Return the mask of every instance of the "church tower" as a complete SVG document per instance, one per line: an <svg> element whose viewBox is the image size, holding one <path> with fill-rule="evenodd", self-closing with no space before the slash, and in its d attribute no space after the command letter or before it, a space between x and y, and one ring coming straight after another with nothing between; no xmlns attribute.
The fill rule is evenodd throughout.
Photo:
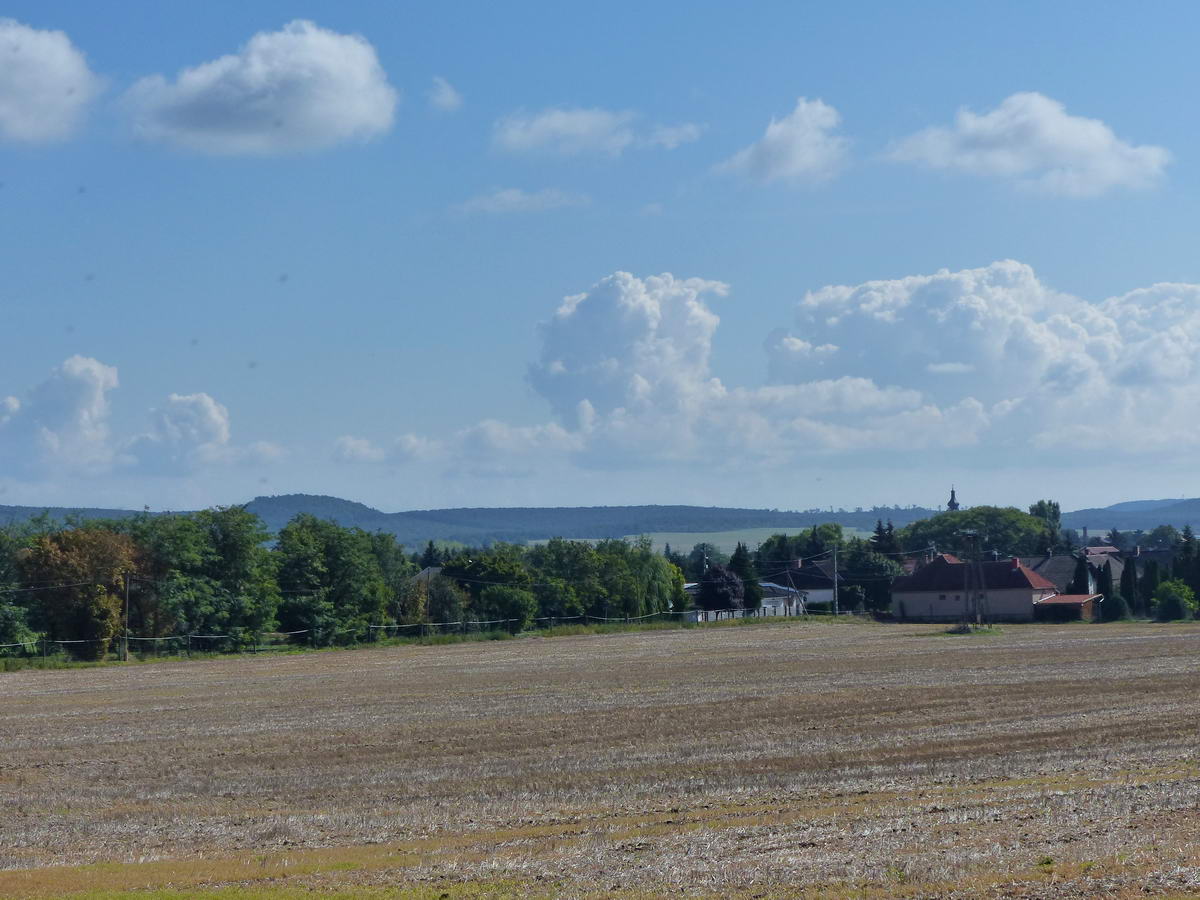
<svg viewBox="0 0 1200 900"><path fill-rule="evenodd" d="M950 498L946 505L947 511L957 511L960 507L960 505L956 498L954 486L952 486Z"/></svg>

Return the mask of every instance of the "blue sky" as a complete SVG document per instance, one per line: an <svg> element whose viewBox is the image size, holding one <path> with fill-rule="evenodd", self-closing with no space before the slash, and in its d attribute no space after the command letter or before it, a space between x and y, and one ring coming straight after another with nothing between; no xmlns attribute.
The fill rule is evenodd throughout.
<svg viewBox="0 0 1200 900"><path fill-rule="evenodd" d="M1026 503L1047 495L1075 508L1137 497L1194 495L1190 423L1200 408L1200 259L1195 252L1199 168L1191 42L1200 14L1191 4L800 4L411 5L299 3L8 3L0 29L0 503L192 507L296 490L342 495L388 509L459 505L557 505L669 502L797 508L940 502L952 480L966 501Z"/></svg>

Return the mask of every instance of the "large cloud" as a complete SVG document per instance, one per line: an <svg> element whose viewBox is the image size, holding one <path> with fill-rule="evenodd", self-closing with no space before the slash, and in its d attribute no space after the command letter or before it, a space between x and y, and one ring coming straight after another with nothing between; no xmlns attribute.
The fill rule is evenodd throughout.
<svg viewBox="0 0 1200 900"><path fill-rule="evenodd" d="M518 112L495 122L493 142L498 149L517 154L547 154L564 156L591 154L618 156L631 147L657 147L670 150L698 138L704 129L692 123L670 126L655 126L644 133L637 128L638 114L632 111L617 111L598 108L549 108L536 113Z"/></svg>
<svg viewBox="0 0 1200 900"><path fill-rule="evenodd" d="M258 32L239 52L181 71L173 83L158 75L143 79L131 88L126 99L134 110L136 131L146 138L165 141L194 150L222 154L267 154L324 148L348 140L372 138L391 128L398 94L390 85L371 44L360 36L340 34L299 19L276 32Z"/></svg>
<svg viewBox="0 0 1200 900"><path fill-rule="evenodd" d="M761 138L718 166L718 171L737 173L764 183L779 180L795 183L816 183L829 179L844 165L848 152L849 140L834 133L840 123L840 116L836 109L819 100L810 100L801 96L792 112L781 119L772 119Z"/></svg>
<svg viewBox="0 0 1200 900"><path fill-rule="evenodd" d="M718 388L707 379L711 339L720 320L701 299L704 294L724 295L727 285L700 279L677 279L669 274L642 279L621 271L600 281L587 292L565 298L551 320L542 326L543 348L540 361L530 367L530 382L550 403L557 415L568 422L579 414L580 404L586 403L594 413L605 415L621 410L694 408Z"/></svg>
<svg viewBox="0 0 1200 900"><path fill-rule="evenodd" d="M868 376L816 377L799 384L779 384L753 388L729 388L711 373L709 360L719 319L705 300L728 292L724 283L696 278L682 279L666 274L644 278L617 271L585 292L565 298L551 319L541 327L543 353L529 369L530 384L549 403L557 422L523 427L490 420L458 433L446 448L448 454L476 466L489 459L500 474L537 471L534 461L568 456L587 466L639 467L659 463L732 464L749 457L781 461L801 455L864 450L887 443L913 447L960 445L974 440L987 421L980 403L968 400L940 407L919 390L878 383ZM343 460L383 462L389 454L356 439L340 447Z"/></svg>
<svg viewBox="0 0 1200 900"><path fill-rule="evenodd" d="M1133 145L1118 138L1103 121L1069 115L1061 103L1038 93L1026 92L1011 95L994 110L980 115L965 109L959 111L952 127L930 127L899 142L891 151L892 159L976 174L1010 178L1055 193L1071 195L1095 195L1117 187L1143 188L1158 182L1171 158L1165 148L1149 145Z"/></svg>
<svg viewBox="0 0 1200 900"><path fill-rule="evenodd" d="M1078 452L1126 452L1166 446L1195 447L1200 438L1189 424L1200 412L1200 285L1161 284L1093 303L1046 287L1029 266L1006 260L983 268L824 288L806 294L798 305L796 328L768 339L771 377L780 382L797 382L833 372L856 377L880 377L880 373L938 404L955 404L967 398L980 403L990 418L990 440L997 445L1026 448L1069 447ZM804 346L828 348L819 354L803 351Z"/></svg>
<svg viewBox="0 0 1200 900"><path fill-rule="evenodd" d="M10 19L0 18L0 139L33 143L62 140L71 134L81 119L87 105L101 89L101 82L89 69L83 54L75 48L67 35L60 31L37 30Z"/></svg>
<svg viewBox="0 0 1200 900"><path fill-rule="evenodd" d="M826 287L806 293L796 305L796 324L771 334L766 343L769 384L732 388L713 375L708 361L719 320L706 301L726 294L726 285L708 280L613 273L582 293L567 297L542 329L542 355L529 369L530 383L550 403L555 423L517 426L491 420L460 432L444 446L444 458L478 464L489 458L500 474L533 473L547 460L568 458L591 467L645 467L663 463L733 468L750 459L779 465L806 459L841 465L880 459L925 461L923 454L970 446L976 462L1040 459L1046 465L1072 464L1086 456L1105 460L1147 454L1194 454L1200 445L1193 423L1200 417L1200 285L1160 284L1094 303L1051 289L1025 264L1004 260L982 268Z"/></svg>

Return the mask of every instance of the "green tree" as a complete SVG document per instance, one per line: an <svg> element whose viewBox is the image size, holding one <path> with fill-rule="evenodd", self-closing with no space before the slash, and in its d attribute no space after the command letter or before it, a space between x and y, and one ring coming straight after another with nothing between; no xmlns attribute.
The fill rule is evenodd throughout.
<svg viewBox="0 0 1200 900"><path fill-rule="evenodd" d="M531 547L526 552L526 565L531 569L535 583L534 592L537 597L540 617L567 618L577 617L594 608L603 608L605 593L599 575L601 563L599 555L591 544L581 541L569 541L556 536L545 543Z"/></svg>
<svg viewBox="0 0 1200 900"><path fill-rule="evenodd" d="M1129 611L1127 603L1121 592L1117 590L1114 584L1111 561L1106 561L1100 573L1096 592L1103 594L1104 598L1101 604L1101 617L1103 621L1115 621L1129 618Z"/></svg>
<svg viewBox="0 0 1200 900"><path fill-rule="evenodd" d="M1196 602L1195 595L1191 588L1180 579L1170 579L1159 584L1154 595L1156 611L1156 615L1159 621L1169 621L1179 619L1191 619L1196 613Z"/></svg>
<svg viewBox="0 0 1200 900"><path fill-rule="evenodd" d="M6 596L0 596L0 644L29 644L37 639L36 634L28 627L27 614L25 608L10 602ZM9 650L19 650L22 648L16 647Z"/></svg>
<svg viewBox="0 0 1200 900"><path fill-rule="evenodd" d="M890 518L885 525L881 519L877 519L877 523L872 538L870 539L871 549L877 553L883 555L897 556L901 554L902 548L894 526Z"/></svg>
<svg viewBox="0 0 1200 900"><path fill-rule="evenodd" d="M537 600L531 590L503 585L488 585L480 593L479 612L484 617L483 621L506 620L500 627L505 628L515 633L528 627L537 613Z"/></svg>
<svg viewBox="0 0 1200 900"><path fill-rule="evenodd" d="M1151 530L1144 538L1143 546L1152 549L1174 549L1181 540L1180 532L1173 525L1160 525Z"/></svg>
<svg viewBox="0 0 1200 900"><path fill-rule="evenodd" d="M377 543L371 535L359 528L345 528L333 522L301 512L280 531L275 550L280 591L283 599L278 609L279 626L286 631L305 631L304 639L316 646L368 636L370 625L382 624L392 597L379 559Z"/></svg>
<svg viewBox="0 0 1200 900"><path fill-rule="evenodd" d="M963 555L972 549L966 533L973 531L979 535L980 547L993 547L1008 555L1026 556L1035 554L1044 543L1046 524L1044 520L1010 507L977 506L969 509L943 512L908 525L900 531L901 542L908 548L936 546L939 551Z"/></svg>
<svg viewBox="0 0 1200 900"><path fill-rule="evenodd" d="M873 542L853 541L844 553L839 556L839 568L843 570L841 582L846 588L857 587L861 589L861 602L849 595L843 596L839 593L839 604L848 603L851 610L860 602L866 609L882 611L890 607L891 599L891 585L894 578L902 573L903 569L895 558L883 555L872 549Z"/></svg>
<svg viewBox="0 0 1200 900"><path fill-rule="evenodd" d="M845 538L842 526L837 523L824 523L819 525L814 525L805 536L805 544L803 550L803 556L808 557L820 556L844 545Z"/></svg>
<svg viewBox="0 0 1200 900"><path fill-rule="evenodd" d="M663 557L682 571L687 567L687 556L672 549L670 543L664 545Z"/></svg>
<svg viewBox="0 0 1200 900"><path fill-rule="evenodd" d="M435 545L433 541L429 540L420 558L419 564L422 569L440 566L444 556Z"/></svg>
<svg viewBox="0 0 1200 900"><path fill-rule="evenodd" d="M702 542L694 545L687 558L687 564L684 570L686 577L692 581L700 581L703 577L707 567L713 564L726 564L729 560L729 556L718 547L710 543Z"/></svg>
<svg viewBox="0 0 1200 900"><path fill-rule="evenodd" d="M1061 527L1061 508L1058 502L1044 499L1038 501L1030 506L1028 511L1030 515L1040 520L1044 523L1043 533L1036 549L1039 554L1051 553L1062 544Z"/></svg>
<svg viewBox="0 0 1200 900"><path fill-rule="evenodd" d="M202 510L194 515L204 532L208 547L199 575L211 585L208 593L214 602L204 610L204 619L187 622L191 630L215 633L255 633L269 630L277 626L275 615L280 599L274 568L274 559L267 546L270 536L259 518L240 505Z"/></svg>
<svg viewBox="0 0 1200 900"><path fill-rule="evenodd" d="M803 541L803 537L791 536L785 533L778 533L771 536L760 544L755 554L756 569L760 576L770 581L779 577L780 573L786 572L801 555L800 548Z"/></svg>
<svg viewBox="0 0 1200 900"><path fill-rule="evenodd" d="M1143 614L1148 615L1152 613L1154 601L1158 586L1161 582L1161 575L1160 568L1157 562L1149 559L1144 565L1142 576L1139 586L1139 593L1142 605Z"/></svg>
<svg viewBox="0 0 1200 900"><path fill-rule="evenodd" d="M528 589L533 580L525 561L524 549L516 544L498 543L489 548L464 550L444 561L441 574L455 580L469 599L464 614L470 619L485 620L482 592L488 586L501 586Z"/></svg>
<svg viewBox="0 0 1200 900"><path fill-rule="evenodd" d="M757 610L762 606L763 592L757 576L753 560L747 547L744 543L738 542L735 551L730 558L728 568L740 578L743 584L743 607L748 610Z"/></svg>
<svg viewBox="0 0 1200 900"><path fill-rule="evenodd" d="M1090 567L1085 552L1081 550L1077 556L1073 577L1067 589L1068 594L1092 594L1091 587Z"/></svg>
<svg viewBox="0 0 1200 900"><path fill-rule="evenodd" d="M441 575L435 575L426 581L427 607L428 621L435 624L446 623L457 623L462 621L470 598L452 579Z"/></svg>
<svg viewBox="0 0 1200 900"><path fill-rule="evenodd" d="M1119 589L1120 594L1134 615L1143 615L1143 607L1138 584L1135 560L1131 558L1125 561L1122 571Z"/></svg>
<svg viewBox="0 0 1200 900"><path fill-rule="evenodd" d="M744 594L744 589L740 578L724 565L718 563L710 565L700 585L696 602L699 608L710 611L740 608Z"/></svg>

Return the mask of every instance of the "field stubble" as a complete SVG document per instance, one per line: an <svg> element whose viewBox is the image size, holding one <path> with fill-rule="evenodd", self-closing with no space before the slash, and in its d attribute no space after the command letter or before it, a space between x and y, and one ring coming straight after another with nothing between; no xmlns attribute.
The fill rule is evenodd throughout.
<svg viewBox="0 0 1200 900"><path fill-rule="evenodd" d="M777 625L386 649L81 670L19 672L0 676L0 895L164 886L268 884L323 889L397 885L521 885L519 893L666 892L784 896L805 888L815 896L1112 896L1200 892L1200 629L1187 626L1023 626L984 636L947 636L928 626Z"/></svg>

